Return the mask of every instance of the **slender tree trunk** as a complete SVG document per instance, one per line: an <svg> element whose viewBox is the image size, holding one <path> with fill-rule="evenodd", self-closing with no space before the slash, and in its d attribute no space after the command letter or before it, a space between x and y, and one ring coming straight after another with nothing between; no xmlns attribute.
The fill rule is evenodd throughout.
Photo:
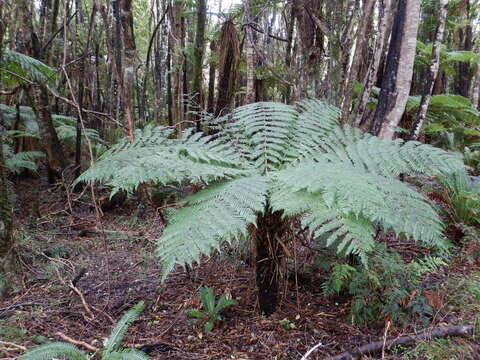
<svg viewBox="0 0 480 360"><path fill-rule="evenodd" d="M206 0L197 0L197 16L196 35L194 49L194 54L193 77L192 82L193 102L194 110L198 111L200 110L202 87L202 77L203 63L205 44L206 8ZM197 132L201 130L201 124L200 120L201 118L197 112L194 117L196 121Z"/></svg>
<svg viewBox="0 0 480 360"><path fill-rule="evenodd" d="M177 132L177 136L181 136L183 128L184 116L184 93L183 95L184 87L183 82L184 58L182 45L183 41L182 23L184 19L181 15L183 8L181 2L176 1L170 12L170 16L171 32L170 36L172 47L172 100L173 98L172 107L172 113L173 119Z"/></svg>
<svg viewBox="0 0 480 360"><path fill-rule="evenodd" d="M14 244L14 238L12 234L13 230L12 211L9 199L7 177L7 171L3 151L4 124L0 122L0 298L7 294L8 290L8 281L6 274L11 270L10 267L13 261L13 256L11 250ZM0 0L0 60L2 56L3 42L5 31L5 24L2 19L3 9L3 4ZM0 89L3 86L0 77Z"/></svg>
<svg viewBox="0 0 480 360"><path fill-rule="evenodd" d="M53 125L47 91L43 85L39 84L34 84L32 87L33 101L35 105L35 110L39 126L40 134L48 163L49 177L49 181L52 182L57 178L61 176L62 171L66 166L66 161L62 155L63 153L61 145Z"/></svg>
<svg viewBox="0 0 480 360"><path fill-rule="evenodd" d="M256 98L255 93L255 65L258 61L254 50L254 38L253 29L248 25L245 28L245 48L247 68L247 79L245 101L246 104L254 103ZM252 0L245 0L245 23L248 24L252 22L252 8L251 10Z"/></svg>
<svg viewBox="0 0 480 360"><path fill-rule="evenodd" d="M215 84L216 68L216 64L214 60L212 59L217 50L216 47L216 43L213 39L210 43L210 52L211 56L209 68L209 75L208 92L207 111L210 115L214 113L215 105Z"/></svg>
<svg viewBox="0 0 480 360"><path fill-rule="evenodd" d="M456 80L456 92L462 96L468 97L469 90L471 78L471 70L469 62L460 62L458 65L458 74ZM464 31L464 36L463 51L471 51L473 47L473 38L472 23L473 21L471 12L471 5L470 0L465 0L466 6L466 17L468 21Z"/></svg>
<svg viewBox="0 0 480 360"><path fill-rule="evenodd" d="M250 234L254 245L255 259L256 282L258 290L258 297L261 314L268 316L275 312L278 304L278 296L281 280L282 270L282 266L285 256L281 241L284 241L288 232L288 225L284 218L282 218L282 212L273 212L268 207L265 212L257 217L256 228L252 227Z"/></svg>
<svg viewBox="0 0 480 360"><path fill-rule="evenodd" d="M410 132L409 139L414 141L418 138L421 129L425 120L430 100L439 68L441 44L443 40L447 13L448 0L440 0L439 18L432 50L432 60L424 90L422 96L420 105L415 122L414 122Z"/></svg>
<svg viewBox="0 0 480 360"><path fill-rule="evenodd" d="M287 26L287 43L286 48L285 63L288 73L291 74L292 72L292 57L293 41L293 37L295 25L295 6L291 6L290 13L290 20ZM285 95L285 103L290 104L291 102L291 87L287 87ZM289 81L293 81L290 77Z"/></svg>
<svg viewBox="0 0 480 360"><path fill-rule="evenodd" d="M399 0L399 4L392 31L392 35L380 94L372 128L372 133L383 139L392 139L395 132L395 128L399 123L404 112L409 95L412 78L416 46L417 31L418 27L420 10L420 0Z"/></svg>
<svg viewBox="0 0 480 360"><path fill-rule="evenodd" d="M172 78L172 43L171 38L172 37L168 36L168 40L167 60L166 58L167 64L167 98L168 118L168 122L169 126L174 126L173 111L173 101Z"/></svg>
<svg viewBox="0 0 480 360"><path fill-rule="evenodd" d="M57 134L53 125L49 102L48 92L44 84L36 83L32 85L33 99L43 146L47 157L48 170L49 174L49 181L53 182L55 178L60 176L67 163L66 159L62 150ZM17 8L21 14L24 47L27 54L40 60L42 60L41 44L37 36L33 26L31 9L27 0L20 0Z"/></svg>
<svg viewBox="0 0 480 360"><path fill-rule="evenodd" d="M472 101L473 107L477 108L477 110L480 110L479 94L480 92L480 64L477 64L476 74L473 82L472 93Z"/></svg>
<svg viewBox="0 0 480 360"><path fill-rule="evenodd" d="M346 123L349 117L352 104L353 94L353 88L356 81L363 55L364 44L367 40L365 36L367 28L368 22L371 21L374 5L376 0L365 0L362 17L360 23L357 33L355 51L349 73L348 74L348 80L345 88L341 122Z"/></svg>
<svg viewBox="0 0 480 360"><path fill-rule="evenodd" d="M379 11L380 17L378 27L378 32L373 57L365 78L362 83L363 87L358 103L354 112L356 117L354 122L355 126L360 126L363 122L367 103L371 93L371 91L376 81L386 37L388 32L387 29L392 17L391 0L379 0Z"/></svg>
<svg viewBox="0 0 480 360"><path fill-rule="evenodd" d="M120 16L122 29L124 50L125 68L124 67L122 86L121 85L122 93L122 99L129 135L132 142L133 142L134 121L133 100L133 95L135 71L136 56L137 56L134 34L134 30L132 8L132 0L121 0L120 5Z"/></svg>

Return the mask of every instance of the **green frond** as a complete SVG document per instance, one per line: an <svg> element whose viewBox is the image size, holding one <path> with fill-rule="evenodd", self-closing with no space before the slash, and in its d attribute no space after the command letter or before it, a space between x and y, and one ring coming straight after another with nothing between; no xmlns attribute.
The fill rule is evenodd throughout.
<svg viewBox="0 0 480 360"><path fill-rule="evenodd" d="M57 75L55 70L42 62L36 59L9 49L5 49L0 60L0 73L2 82L8 86L11 86L17 84L23 84L26 82L21 78L25 78L33 82L40 83L48 83L53 81L56 79Z"/></svg>
<svg viewBox="0 0 480 360"><path fill-rule="evenodd" d="M298 105L301 111L297 121L295 122L291 138L291 144L290 157L295 160L299 160L303 158L309 158L312 152L315 152L322 142L322 140L330 134L338 125L338 120L341 114L340 110L336 107L319 100L314 99L300 101Z"/></svg>
<svg viewBox="0 0 480 360"><path fill-rule="evenodd" d="M26 152L20 152L16 154L7 155L5 162L6 167L12 172L18 174L24 169L28 169L34 171L36 171L38 168L35 161L46 156L43 152L33 151L28 151Z"/></svg>
<svg viewBox="0 0 480 360"><path fill-rule="evenodd" d="M77 181L91 182L95 181L106 182L116 190L121 189L133 192L141 183L157 183L161 184L189 182L202 182L209 183L215 181L247 175L251 170L248 165L233 151L220 142L198 133L189 137L178 139L169 139L164 136L159 136L157 140L151 140L142 135L132 145L123 140L111 150L106 152L97 162L79 177ZM147 128L148 134L158 134L164 130Z"/></svg>
<svg viewBox="0 0 480 360"><path fill-rule="evenodd" d="M278 169L285 161L285 155L288 149L289 141L293 126L298 116L298 112L294 107L280 103L268 102L259 102L240 107L234 110L232 114L223 118L225 122L223 130L223 136L228 135L231 142L240 144L245 154L254 166L263 173Z"/></svg>
<svg viewBox="0 0 480 360"><path fill-rule="evenodd" d="M144 303L145 302L141 301L127 311L118 322L105 342L104 347L103 354L107 355L118 349L122 341L126 331L128 327L139 315L144 309Z"/></svg>
<svg viewBox="0 0 480 360"><path fill-rule="evenodd" d="M254 224L256 220L256 214L264 209L268 187L266 179L261 176L250 176L214 184L194 195L185 199L186 206L177 211L172 217L169 224L165 229L159 241L157 253L162 264L163 280L176 264L189 264L193 262L199 262L202 255L209 255L213 249L218 248L222 241L229 241L247 234L249 224Z"/></svg>
<svg viewBox="0 0 480 360"><path fill-rule="evenodd" d="M443 173L448 173L464 167L463 162L458 154L447 152L441 149L429 145L411 141L406 142L400 139L390 140L383 140L369 134L363 133L358 129L346 126L342 128L338 127L324 140L316 154L312 154L312 158L319 160L326 159L330 161L351 164L360 169L364 169L370 172L385 176L397 176L402 173L413 175L417 174L436 175Z"/></svg>
<svg viewBox="0 0 480 360"><path fill-rule="evenodd" d="M72 360L87 360L87 355L85 354L72 344L60 342L53 343L42 345L34 348L30 350L25 354L20 357L19 360L42 360L55 359L62 358Z"/></svg>
<svg viewBox="0 0 480 360"><path fill-rule="evenodd" d="M114 352L102 357L102 360L150 360L151 358L146 354L145 353L138 350L132 349L128 349L120 352Z"/></svg>
<svg viewBox="0 0 480 360"><path fill-rule="evenodd" d="M276 182L271 193L271 205L274 210L283 210L286 215L306 214L303 218L302 224L311 231L314 236L323 238L329 246L334 245L343 253L355 253L364 257L374 246L373 240L375 225L380 225L387 231L391 230L398 234L404 234L430 245L441 245L443 237L443 225L428 199L393 177L388 178L378 174L368 172L364 167L356 167L352 164L324 161L318 162L304 162L295 167L278 172L274 178Z"/></svg>

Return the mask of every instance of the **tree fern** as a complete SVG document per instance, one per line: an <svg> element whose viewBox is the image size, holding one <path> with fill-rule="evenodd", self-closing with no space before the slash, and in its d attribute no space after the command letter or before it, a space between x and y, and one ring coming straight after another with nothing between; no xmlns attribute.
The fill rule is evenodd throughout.
<svg viewBox="0 0 480 360"><path fill-rule="evenodd" d="M228 115L214 121L215 135L193 134L187 131L181 139L174 139L162 128L143 130L149 133L158 132L156 140L129 144L124 141L100 158L98 162L80 177L79 181L104 181L119 189L133 190L142 182L165 183L195 182L204 184L206 188L183 202L183 206L176 212L160 238L157 253L163 265L163 279L178 264L199 262L202 255L208 255L223 241L247 237L247 231L253 229L249 224L256 224L259 228L253 233L270 236L261 227L269 221L264 216L301 216L303 224L318 240L335 247L344 254L355 253L364 259L373 246L377 226L431 245L442 245L442 224L428 199L397 179L398 174L426 174L430 176L445 174L463 167L462 159L451 153L416 142L382 140L349 127L341 127L336 123L340 113L338 109L317 100L300 102L297 107L273 103L257 103L238 108ZM139 132L140 138L146 134Z"/></svg>
<svg viewBox="0 0 480 360"><path fill-rule="evenodd" d="M60 342L56 342L36 347L20 357L19 360L45 360L59 358L64 358L72 360L87 360L88 358L86 354L81 351L75 346L71 344L67 343Z"/></svg>

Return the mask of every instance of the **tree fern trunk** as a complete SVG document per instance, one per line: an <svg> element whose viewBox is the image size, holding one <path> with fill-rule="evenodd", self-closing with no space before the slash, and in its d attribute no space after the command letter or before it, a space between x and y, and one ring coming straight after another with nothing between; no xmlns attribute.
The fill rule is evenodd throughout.
<svg viewBox="0 0 480 360"><path fill-rule="evenodd" d="M284 250L280 243L287 233L288 227L284 219L282 219L282 212L273 212L268 207L265 212L257 216L257 227L251 233L252 240L254 244L255 258L256 282L258 290L258 296L260 312L268 316L275 312L278 304L278 295L282 272L281 269L284 258Z"/></svg>

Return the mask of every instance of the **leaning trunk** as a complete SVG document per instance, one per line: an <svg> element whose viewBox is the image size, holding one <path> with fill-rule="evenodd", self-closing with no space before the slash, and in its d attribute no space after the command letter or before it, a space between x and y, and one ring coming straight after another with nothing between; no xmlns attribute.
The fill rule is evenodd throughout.
<svg viewBox="0 0 480 360"><path fill-rule="evenodd" d="M389 50L384 75L382 81L382 86L374 119L372 133L383 139L392 139L404 112L410 91L416 47L417 30L419 21L420 5L420 0L400 0L392 31Z"/></svg>
<svg viewBox="0 0 480 360"><path fill-rule="evenodd" d="M257 216L257 227L253 228L250 235L254 245L256 280L258 291L258 296L260 311L264 315L268 316L275 312L278 304L278 295L283 272L282 269L285 262L284 249L282 246L282 242L286 237L288 230L287 222L282 217L282 212L279 211L273 212L268 207L265 212Z"/></svg>
<svg viewBox="0 0 480 360"><path fill-rule="evenodd" d="M44 85L37 84L33 84L32 87L33 98L41 137L48 164L49 181L53 182L55 178L60 177L63 170L67 165L63 153L61 145L54 127L50 109L47 91Z"/></svg>
<svg viewBox="0 0 480 360"><path fill-rule="evenodd" d="M447 12L448 0L441 0L440 3L439 20L436 32L435 43L434 41L432 52L432 62L429 71L426 85L423 92L419 109L417 115L417 117L411 129L409 137L410 140L417 140L426 117L427 111L439 68L440 60L440 53L445 27Z"/></svg>

